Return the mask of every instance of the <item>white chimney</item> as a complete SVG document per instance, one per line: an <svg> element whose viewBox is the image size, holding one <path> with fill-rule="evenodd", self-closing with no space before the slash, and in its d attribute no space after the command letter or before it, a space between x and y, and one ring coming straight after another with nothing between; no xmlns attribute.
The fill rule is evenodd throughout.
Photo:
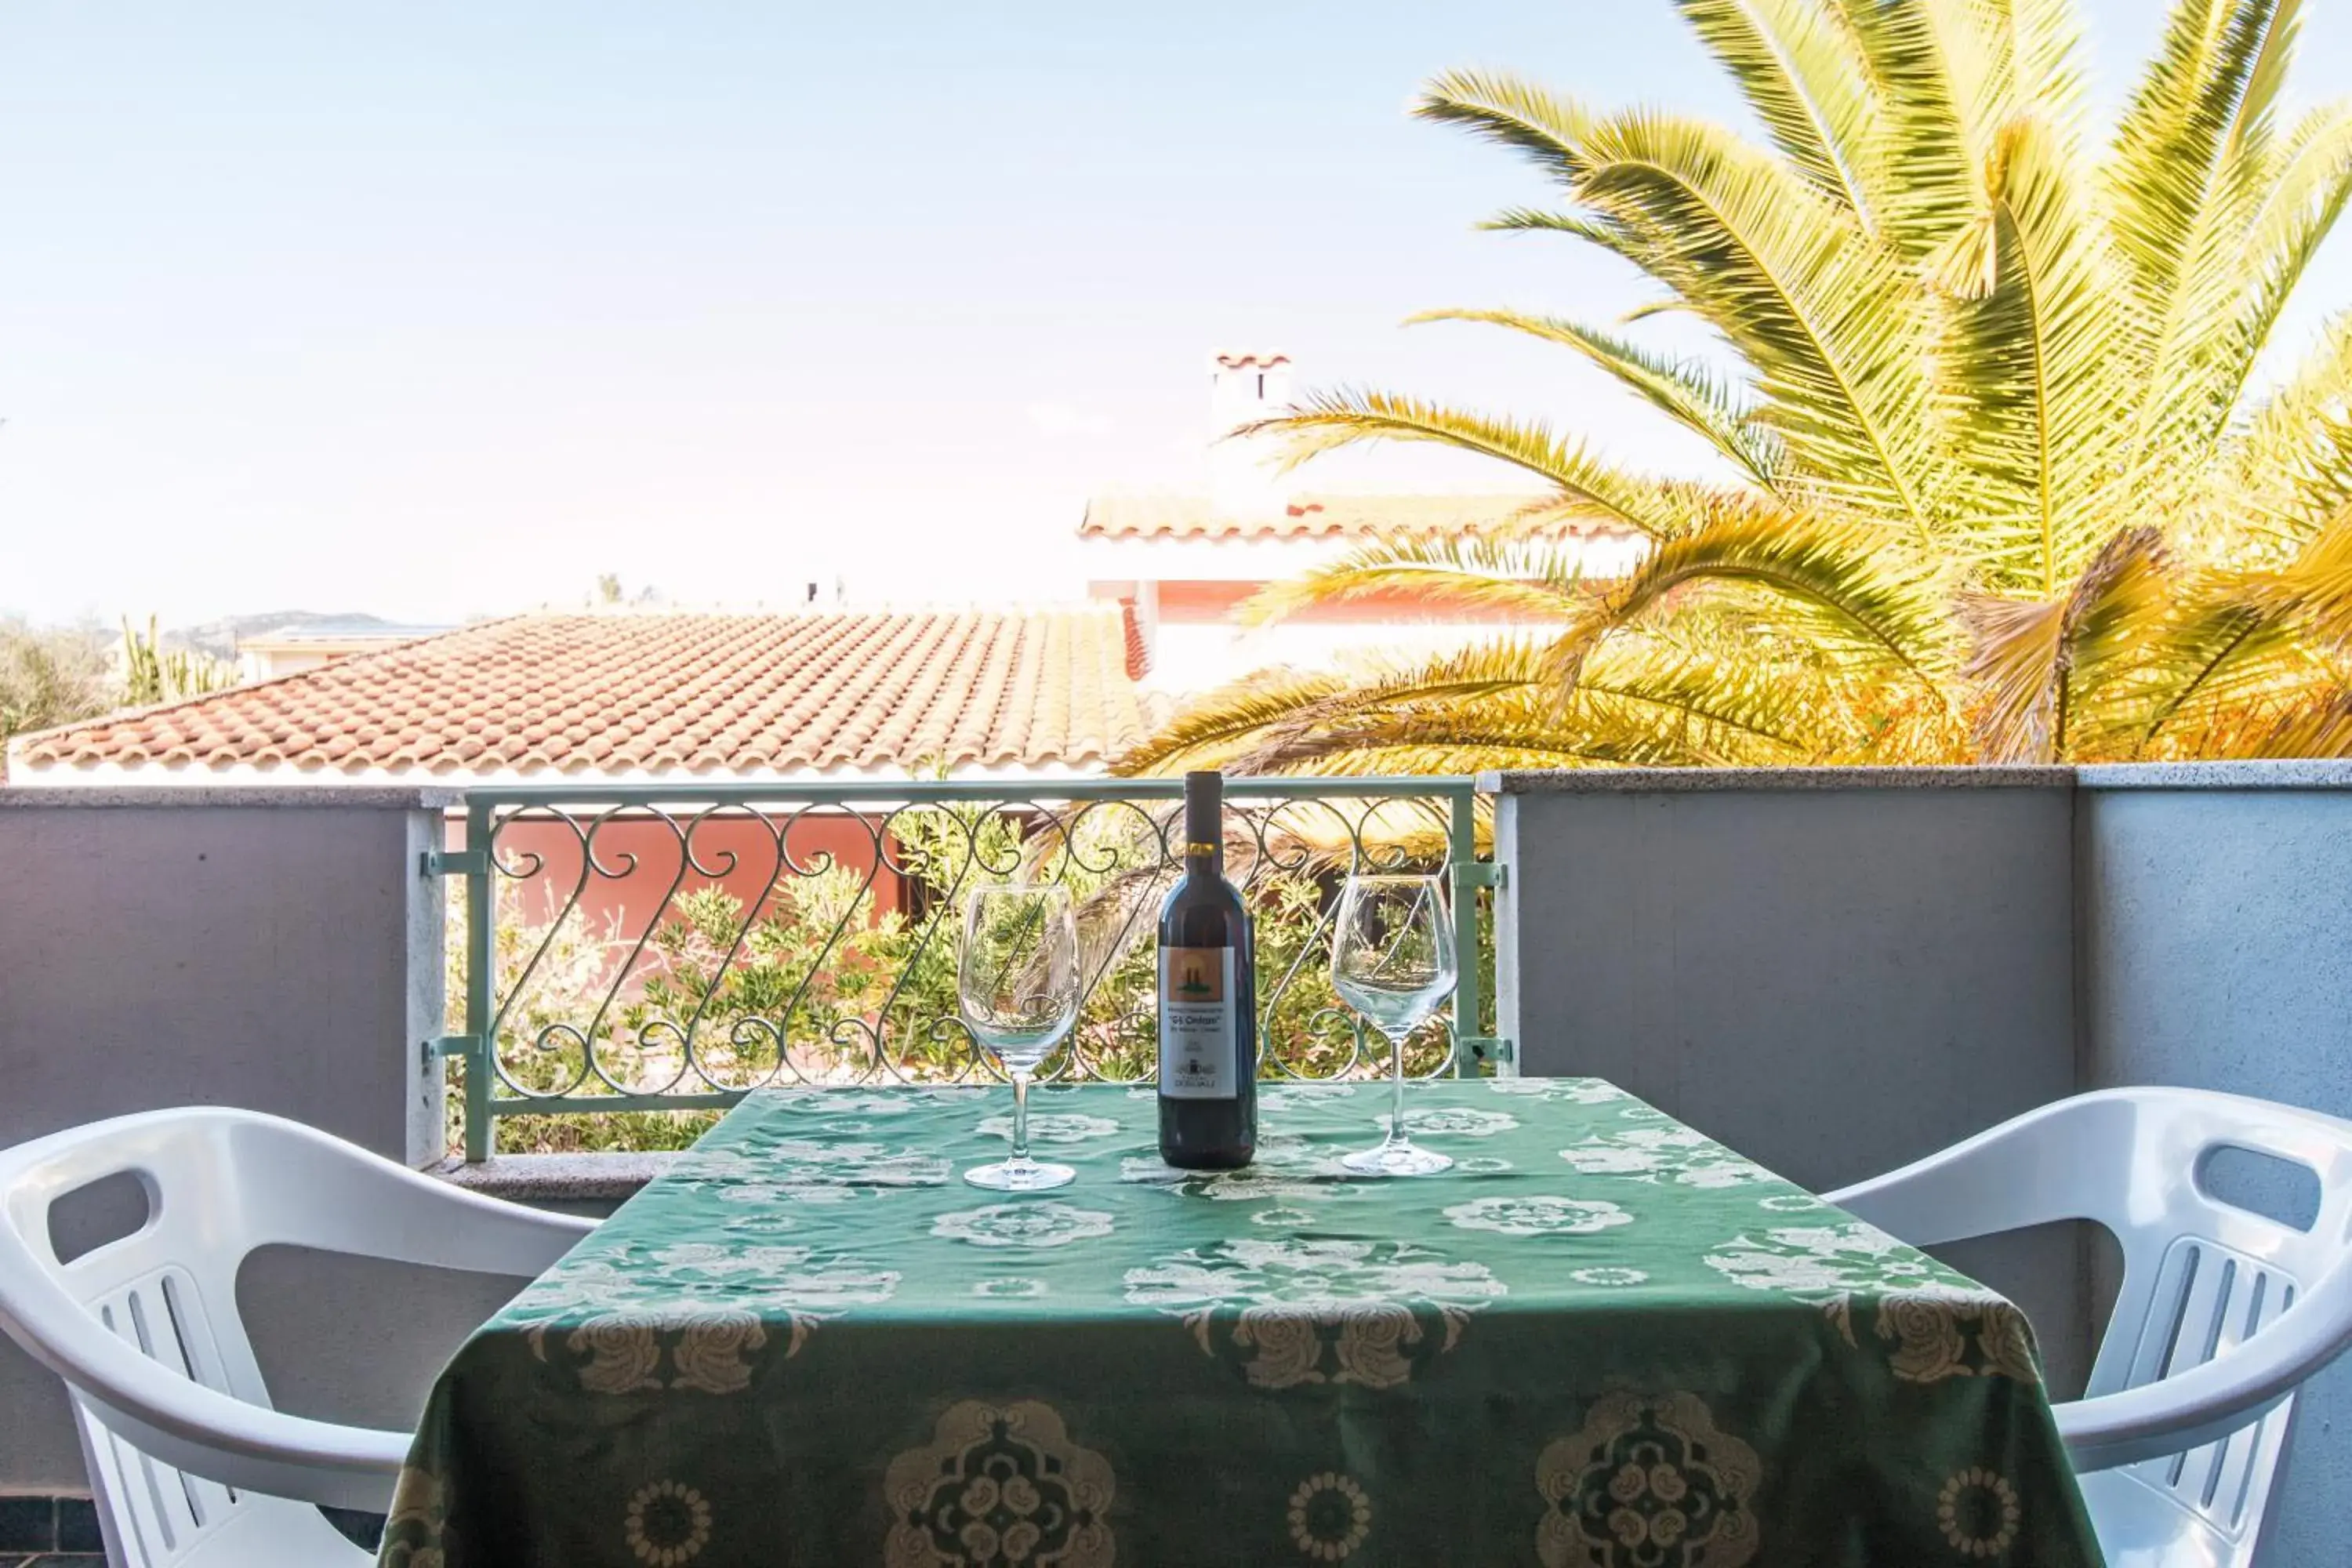
<svg viewBox="0 0 2352 1568"><path fill-rule="evenodd" d="M1209 484L1212 507L1222 517L1256 521L1282 516L1289 500L1289 477L1276 473L1280 444L1268 437L1230 437L1231 431L1278 415L1292 402L1290 356L1279 352L1219 352L1212 357L1211 425L1209 456Z"/></svg>

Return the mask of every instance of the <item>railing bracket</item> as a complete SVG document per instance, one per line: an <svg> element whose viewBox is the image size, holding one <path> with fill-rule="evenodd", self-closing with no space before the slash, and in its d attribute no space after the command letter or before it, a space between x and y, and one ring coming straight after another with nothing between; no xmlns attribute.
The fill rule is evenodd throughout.
<svg viewBox="0 0 2352 1568"><path fill-rule="evenodd" d="M459 851L428 850L422 853L420 864L420 875L426 877L464 876L488 870L487 853L479 850Z"/></svg>
<svg viewBox="0 0 2352 1568"><path fill-rule="evenodd" d="M477 1046L477 1037L470 1035L454 1035L433 1037L423 1042L421 1054L423 1064L429 1066L435 1059L468 1057Z"/></svg>
<svg viewBox="0 0 2352 1568"><path fill-rule="evenodd" d="M1475 1060L1500 1064L1513 1061L1516 1057L1515 1043L1507 1037L1470 1036L1462 1037L1461 1044Z"/></svg>
<svg viewBox="0 0 2352 1568"><path fill-rule="evenodd" d="M1507 868L1496 862L1458 862L1454 868L1459 883L1475 889L1480 887L1499 889L1506 885Z"/></svg>

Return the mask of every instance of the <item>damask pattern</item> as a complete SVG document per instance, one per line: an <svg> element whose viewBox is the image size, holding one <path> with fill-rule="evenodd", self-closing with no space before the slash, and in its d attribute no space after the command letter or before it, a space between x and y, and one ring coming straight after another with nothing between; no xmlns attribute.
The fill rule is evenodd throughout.
<svg viewBox="0 0 2352 1568"><path fill-rule="evenodd" d="M1254 1386L1274 1389L1329 1382L1387 1389L1410 1379L1416 1361L1453 1351L1472 1314L1508 1291L1481 1263L1453 1260L1429 1248L1403 1244L1238 1238L1210 1248L1192 1248L1126 1274L1127 1300L1180 1317L1204 1352L1216 1357L1228 1345Z"/></svg>
<svg viewBox="0 0 2352 1568"><path fill-rule="evenodd" d="M1342 1563L1363 1544L1371 1529L1372 1507L1364 1489L1351 1476L1328 1471L1308 1478L1295 1489L1288 1500L1287 1517L1291 1539L1302 1555L1314 1562Z"/></svg>
<svg viewBox="0 0 2352 1568"><path fill-rule="evenodd" d="M384 1568L722 1568L737 1563L900 1568L1071 1568L1195 1562L1313 1564L1527 1563L1581 1568L2091 1567L2096 1562L2021 1314L1999 1297L1597 1079L1527 1079L1413 1085L1408 1122L1457 1163L1441 1177L1388 1184L1354 1178L1338 1158L1377 1139L1390 1100L1380 1085L1266 1084L1258 1163L1240 1173L1177 1172L1156 1158L1154 1095L1111 1084L1039 1092L1036 1130L1079 1180L1050 1194L986 1194L957 1177L1004 1151L1002 1089L760 1093L472 1337L436 1384L384 1534Z"/></svg>
<svg viewBox="0 0 2352 1568"><path fill-rule="evenodd" d="M1916 1384L1966 1376L2000 1376L2038 1385L2040 1373L2029 1324L2014 1305L1872 1226L1845 1221L1742 1234L1708 1251L1706 1264L1748 1289L1777 1290L1820 1306L1848 1345L1858 1345L1853 1322L1859 1299L1898 1379Z"/></svg>
<svg viewBox="0 0 2352 1568"><path fill-rule="evenodd" d="M712 1521L711 1507L699 1491L667 1478L638 1489L629 1499L625 1514L624 1537L634 1557L654 1568L681 1568L697 1557L710 1542Z"/></svg>
<svg viewBox="0 0 2352 1568"><path fill-rule="evenodd" d="M1718 1429L1708 1405L1686 1392L1653 1395L1619 1392L1594 1404L1580 1429L1546 1447L1536 1465L1538 1489L1549 1506L1537 1539L1538 1555L1547 1568L1737 1568L1755 1556L1761 1539L1751 1502L1762 1475L1759 1455L1750 1445Z"/></svg>
<svg viewBox="0 0 2352 1568"><path fill-rule="evenodd" d="M1115 1557L1110 1516L1116 1491L1115 1474L1101 1456L1073 1442L1059 1414L1041 1402L1023 1401L1002 1405L965 1400L941 1414L929 1445L901 1453L890 1463L882 1489L894 1519L883 1556L887 1568L1108 1568Z"/></svg>
<svg viewBox="0 0 2352 1568"><path fill-rule="evenodd" d="M550 1351L551 1330L564 1326L559 1342L584 1391L602 1394L623 1394L667 1387L728 1395L749 1386L755 1353L778 1343L785 1359L798 1353L819 1323L854 1309L889 1300L901 1275L801 1246L677 1243L659 1248L625 1245L537 1282L507 1309L504 1318L520 1328L534 1355L545 1363L564 1359Z"/></svg>

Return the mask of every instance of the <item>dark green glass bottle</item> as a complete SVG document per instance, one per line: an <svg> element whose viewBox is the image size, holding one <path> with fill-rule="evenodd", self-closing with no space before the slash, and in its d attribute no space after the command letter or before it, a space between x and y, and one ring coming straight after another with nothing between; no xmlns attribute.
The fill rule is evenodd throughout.
<svg viewBox="0 0 2352 1568"><path fill-rule="evenodd" d="M1247 1165L1254 1157L1256 1124L1257 1026L1251 923L1242 895L1223 875L1223 779L1216 772L1193 772L1185 775L1183 874L1163 901L1158 928L1159 1098L1160 1150L1168 1164L1192 1169L1234 1169Z"/></svg>

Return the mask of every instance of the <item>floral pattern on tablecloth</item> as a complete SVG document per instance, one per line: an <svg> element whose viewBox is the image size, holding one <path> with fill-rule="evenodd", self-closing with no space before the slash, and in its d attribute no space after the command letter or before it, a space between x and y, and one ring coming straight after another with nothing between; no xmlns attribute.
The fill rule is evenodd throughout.
<svg viewBox="0 0 2352 1568"><path fill-rule="evenodd" d="M1752 1446L1717 1428L1713 1412L1697 1396L1682 1391L1657 1395L1621 1391L1595 1403L1580 1430L1549 1446L1537 1461L1537 1486L1549 1506L1537 1538L1538 1555L1546 1568L1739 1568L1757 1555L1761 1534L1749 1501L1763 1477L1760 1459Z"/></svg>
<svg viewBox="0 0 2352 1568"><path fill-rule="evenodd" d="M1037 1140L1080 1172L1076 1184L1044 1194L991 1194L959 1176L1003 1154L1010 1098L1002 1088L760 1091L471 1338L436 1384L386 1525L386 1568L1115 1568L1118 1564L1574 1564L1576 1568L1886 1568L1890 1563L2091 1568L2095 1554L2021 1313L2000 1298L1599 1079L1517 1079L1411 1085L1408 1128L1456 1160L1441 1176L1387 1182L1355 1177L1339 1157L1379 1141L1391 1100L1385 1084L1264 1084L1258 1162L1240 1173L1178 1172L1157 1158L1155 1096L1118 1084L1039 1090Z"/></svg>
<svg viewBox="0 0 2352 1568"><path fill-rule="evenodd" d="M1055 1410L1034 1400L1001 1405L965 1400L941 1414L929 1444L898 1455L889 1466L882 1489L893 1521L882 1560L887 1568L1109 1568L1116 1550L1110 1518L1117 1490L1116 1475L1102 1456L1075 1443Z"/></svg>
<svg viewBox="0 0 2352 1568"><path fill-rule="evenodd" d="M572 1364L584 1391L610 1395L667 1387L731 1394L749 1385L751 1357L774 1345L786 1359L797 1353L818 1323L858 1308L889 1300L900 1274L800 1246L683 1242L657 1247L627 1247L537 1282L506 1309L538 1358Z"/></svg>
<svg viewBox="0 0 2352 1568"><path fill-rule="evenodd" d="M1853 1325L1856 1299L1861 1296L1898 1379L1929 1384L1955 1376L1995 1375L2038 1383L2038 1366L2031 1330L2022 1313L2004 1300L1867 1224L1844 1222L1744 1233L1706 1254L1706 1264L1747 1289L1776 1290L1820 1306L1849 1344L1858 1344Z"/></svg>
<svg viewBox="0 0 2352 1568"><path fill-rule="evenodd" d="M1693 1130L1644 1118L1634 1125L1612 1127L1559 1152L1559 1158L1581 1174L1627 1176L1646 1183L1671 1182L1681 1185L1713 1188L1774 1182L1768 1172Z"/></svg>
<svg viewBox="0 0 2352 1568"><path fill-rule="evenodd" d="M1385 1388L1411 1378L1418 1350L1439 1355L1454 1349L1472 1314L1508 1291L1481 1263L1459 1260L1412 1244L1237 1238L1212 1247L1189 1249L1126 1274L1126 1298L1131 1303L1157 1308L1180 1318L1206 1354L1229 1353L1243 1363L1250 1384L1270 1389L1328 1381Z"/></svg>

